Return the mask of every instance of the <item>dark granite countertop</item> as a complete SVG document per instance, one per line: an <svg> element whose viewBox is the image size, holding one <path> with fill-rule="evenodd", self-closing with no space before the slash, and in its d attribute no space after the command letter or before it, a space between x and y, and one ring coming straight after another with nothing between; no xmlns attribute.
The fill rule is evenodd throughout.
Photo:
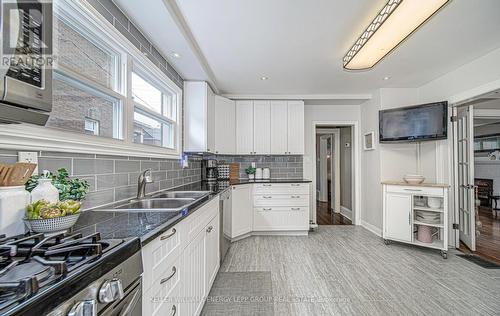
<svg viewBox="0 0 500 316"><path fill-rule="evenodd" d="M241 179L237 180L233 180L229 181L230 185L249 184L270 183L309 183L313 181L306 179L296 179L290 178L292 179L270 179L265 180L263 179L257 180Z"/></svg>
<svg viewBox="0 0 500 316"><path fill-rule="evenodd" d="M211 193L202 199L178 212L169 212L115 211L109 210L125 202L122 201L99 209L84 211L73 229L76 232L81 232L86 234L100 231L102 238L120 238L139 237L143 246L148 243L194 212L224 191L231 185L237 185L259 183L307 183L312 181L303 179L276 179L251 181L243 179L236 181L220 181L216 183L198 182L178 187L164 191L210 191Z"/></svg>

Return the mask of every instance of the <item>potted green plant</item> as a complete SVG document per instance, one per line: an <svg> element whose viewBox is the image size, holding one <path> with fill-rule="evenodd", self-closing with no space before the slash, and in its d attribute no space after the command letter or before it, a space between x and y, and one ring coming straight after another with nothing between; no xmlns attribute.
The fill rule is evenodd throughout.
<svg viewBox="0 0 500 316"><path fill-rule="evenodd" d="M245 169L245 171L249 179L250 180L254 180L255 178L255 176L256 168L255 168L251 166L249 166L249 167Z"/></svg>

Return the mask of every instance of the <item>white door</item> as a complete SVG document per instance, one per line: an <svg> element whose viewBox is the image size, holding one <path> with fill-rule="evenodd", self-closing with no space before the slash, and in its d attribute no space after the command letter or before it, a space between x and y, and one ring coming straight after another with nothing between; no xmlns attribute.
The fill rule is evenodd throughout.
<svg viewBox="0 0 500 316"><path fill-rule="evenodd" d="M207 152L215 152L215 95L208 84L206 85L207 93Z"/></svg>
<svg viewBox="0 0 500 316"><path fill-rule="evenodd" d="M252 185L239 185L232 187L232 216L231 238L234 238L243 235L252 231L253 223L253 204L252 197L251 193Z"/></svg>
<svg viewBox="0 0 500 316"><path fill-rule="evenodd" d="M288 101L288 154L300 155L304 154L304 101Z"/></svg>
<svg viewBox="0 0 500 316"><path fill-rule="evenodd" d="M235 101L219 96L215 96L215 153L220 154L236 154L236 122L235 124L236 116Z"/></svg>
<svg viewBox="0 0 500 316"><path fill-rule="evenodd" d="M207 226L205 230L206 238L205 237L206 247L206 293L208 294L217 274L219 266L219 255L220 257L219 248L219 222L219 213Z"/></svg>
<svg viewBox="0 0 500 316"><path fill-rule="evenodd" d="M403 241L411 242L412 238L411 218L412 200L412 195L391 193L386 193L386 200L385 233L384 237L388 238Z"/></svg>
<svg viewBox="0 0 500 316"><path fill-rule="evenodd" d="M271 101L271 154L276 154L280 155L287 154L288 150L288 108L287 101Z"/></svg>
<svg viewBox="0 0 500 316"><path fill-rule="evenodd" d="M254 114L254 125L253 129L254 137L254 154L270 154L271 152L271 107L270 101L259 100L253 102Z"/></svg>
<svg viewBox="0 0 500 316"><path fill-rule="evenodd" d="M244 100L242 101L236 101L236 150L237 154L241 154L246 155L253 154L254 150L253 149L254 142L253 135L253 102Z"/></svg>
<svg viewBox="0 0 500 316"><path fill-rule="evenodd" d="M457 109L456 136L457 161L456 176L458 204L459 238L470 250L474 251L476 247L475 242L475 209L474 186L474 168L473 113L473 105L462 107Z"/></svg>

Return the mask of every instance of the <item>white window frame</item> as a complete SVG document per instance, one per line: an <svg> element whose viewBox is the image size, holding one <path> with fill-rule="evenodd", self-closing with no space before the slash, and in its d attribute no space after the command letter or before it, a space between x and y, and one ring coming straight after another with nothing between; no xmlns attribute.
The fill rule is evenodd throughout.
<svg viewBox="0 0 500 316"><path fill-rule="evenodd" d="M182 90L123 35L117 30L104 18L85 0L56 0L54 4L54 13L64 16L84 25L93 33L98 34L102 41L106 43L105 47L110 47L113 51L122 52L117 71L121 77L121 85L114 90L96 83L68 69L61 70L86 85L121 100L122 104L122 123L123 139L116 139L101 137L49 127L44 127L27 124L14 124L0 125L0 147L6 149L29 150L38 150L103 154L163 158L178 158L182 152L182 144L181 140L182 130ZM163 147L133 143L133 113L134 105L131 89L131 69L138 69L147 70L146 74L149 78L153 78L174 95L177 109L174 133L174 149Z"/></svg>

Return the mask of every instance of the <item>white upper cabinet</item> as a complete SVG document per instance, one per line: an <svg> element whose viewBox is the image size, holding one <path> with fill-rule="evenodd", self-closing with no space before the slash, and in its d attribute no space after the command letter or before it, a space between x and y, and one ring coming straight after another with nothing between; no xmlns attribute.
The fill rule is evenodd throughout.
<svg viewBox="0 0 500 316"><path fill-rule="evenodd" d="M299 100L288 101L268 100L242 100L234 101L214 94L207 82L189 81L184 81L184 152L208 152L217 154L262 155L304 155L304 102Z"/></svg>
<svg viewBox="0 0 500 316"><path fill-rule="evenodd" d="M288 148L288 108L287 101L271 101L271 136L270 140L271 150L271 154L283 155L288 153Z"/></svg>
<svg viewBox="0 0 500 316"><path fill-rule="evenodd" d="M215 96L209 85L205 82L193 81L184 81L184 151L189 152L215 152Z"/></svg>
<svg viewBox="0 0 500 316"><path fill-rule="evenodd" d="M241 100L243 101L236 101L236 154L249 155L254 153L254 137L253 132L254 120L253 101Z"/></svg>
<svg viewBox="0 0 500 316"><path fill-rule="evenodd" d="M219 96L215 96L215 153L220 154L236 154L236 114L235 101Z"/></svg>
<svg viewBox="0 0 500 316"><path fill-rule="evenodd" d="M254 116L253 133L254 137L253 138L254 142L253 151L254 154L265 154L267 155L271 153L271 105L270 101L264 101L261 100L253 102L254 111L253 118Z"/></svg>
<svg viewBox="0 0 500 316"><path fill-rule="evenodd" d="M304 101L288 101L288 129L288 154L299 155L304 155Z"/></svg>

